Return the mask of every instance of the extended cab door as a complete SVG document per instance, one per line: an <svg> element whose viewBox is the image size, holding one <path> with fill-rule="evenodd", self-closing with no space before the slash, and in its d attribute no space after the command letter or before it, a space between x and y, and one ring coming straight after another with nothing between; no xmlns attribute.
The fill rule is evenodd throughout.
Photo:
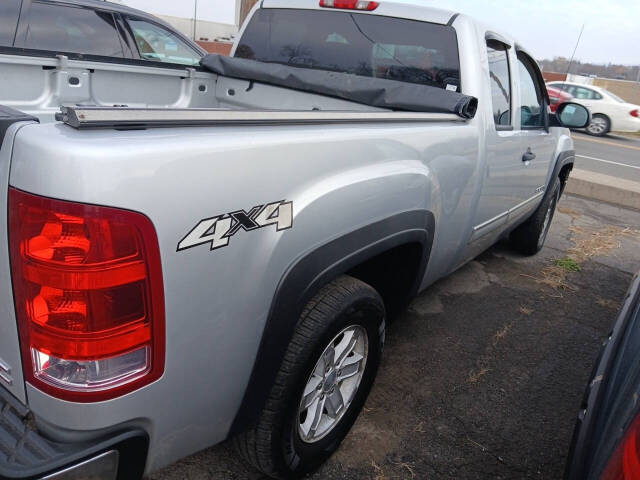
<svg viewBox="0 0 640 480"><path fill-rule="evenodd" d="M508 223L514 223L521 220L538 206L546 189L547 176L555 149L555 142L554 137L550 132L548 122L548 105L546 91L541 74L537 65L531 57L522 51L516 51L514 73L518 79L517 111L516 126L521 148L518 171L513 183L515 189L514 194L517 199L517 203L510 213Z"/></svg>
<svg viewBox="0 0 640 480"><path fill-rule="evenodd" d="M509 212L519 202L514 189L521 167L522 146L518 130L514 126L513 106L515 105L513 95L514 87L513 68L510 53L511 45L493 38L487 38L486 47L488 65L487 74L487 95L491 95L491 112L487 112L486 137L486 161L482 177L482 185L475 216L471 241L479 245L480 249L490 245L506 226Z"/></svg>

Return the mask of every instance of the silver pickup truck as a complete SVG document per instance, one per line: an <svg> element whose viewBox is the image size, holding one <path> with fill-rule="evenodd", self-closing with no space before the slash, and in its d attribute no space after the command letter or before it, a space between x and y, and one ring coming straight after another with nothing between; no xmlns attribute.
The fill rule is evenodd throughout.
<svg viewBox="0 0 640 480"><path fill-rule="evenodd" d="M240 455L273 478L295 478L318 467L338 447L358 415L377 374L385 336L385 322L413 296L507 235L524 255L541 250L557 203L575 161L569 127L584 128L590 115L581 105L564 104L551 116L545 86L536 62L519 44L465 16L426 7L358 0L263 0L253 9L235 44L232 58L206 57L199 68L151 65L10 46L0 51L0 285L0 478L139 478L197 451L232 437Z"/></svg>

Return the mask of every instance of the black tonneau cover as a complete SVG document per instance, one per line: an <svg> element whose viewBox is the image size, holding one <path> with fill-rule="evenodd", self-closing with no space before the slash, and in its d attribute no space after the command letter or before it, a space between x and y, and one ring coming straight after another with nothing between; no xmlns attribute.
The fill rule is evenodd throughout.
<svg viewBox="0 0 640 480"><path fill-rule="evenodd" d="M473 118L477 109L477 98L431 86L329 71L287 66L275 63L267 63L253 60L210 54L201 59L201 65L212 72L228 77L259 82L343 99L380 108L418 112L441 113L452 113L464 118Z"/></svg>
<svg viewBox="0 0 640 480"><path fill-rule="evenodd" d="M6 133L9 127L14 123L25 121L30 121L39 122L38 118L33 116L6 106L0 104L0 147L1 147Z"/></svg>

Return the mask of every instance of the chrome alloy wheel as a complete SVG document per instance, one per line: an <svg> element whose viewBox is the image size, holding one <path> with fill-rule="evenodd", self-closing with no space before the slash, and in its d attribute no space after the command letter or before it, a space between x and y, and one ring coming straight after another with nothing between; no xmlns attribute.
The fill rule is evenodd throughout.
<svg viewBox="0 0 640 480"><path fill-rule="evenodd" d="M607 122L604 118L600 117L593 117L591 123L587 127L587 131L592 134L597 135L601 135L606 131L608 126Z"/></svg>
<svg viewBox="0 0 640 480"><path fill-rule="evenodd" d="M349 407L358 389L362 379L366 364L368 352L368 339L366 330L359 326L351 326L344 329L332 339L318 360L312 373L306 384L298 409L298 431L302 440L307 443L313 443L320 440L333 430Z"/></svg>

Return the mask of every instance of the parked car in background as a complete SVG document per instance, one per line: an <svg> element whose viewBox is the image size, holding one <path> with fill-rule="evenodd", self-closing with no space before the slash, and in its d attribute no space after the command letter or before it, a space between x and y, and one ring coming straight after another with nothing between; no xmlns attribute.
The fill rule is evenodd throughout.
<svg viewBox="0 0 640 480"><path fill-rule="evenodd" d="M640 276L636 275L612 331L603 345L599 358L592 372L578 417L567 465L565 479L570 480L635 480L640 478L640 402L638 397L640 393Z"/></svg>
<svg viewBox="0 0 640 480"><path fill-rule="evenodd" d="M592 120L586 130L590 135L603 136L611 131L624 132L640 132L640 106L629 103L604 88L594 86L568 82L554 81L546 85L550 87L563 90L573 96L575 100L589 108L592 114Z"/></svg>
<svg viewBox="0 0 640 480"><path fill-rule="evenodd" d="M573 96L567 92L553 87L547 86L547 91L549 95L550 103L550 108L553 114L556 112L558 106L561 104L572 100Z"/></svg>
<svg viewBox="0 0 640 480"><path fill-rule="evenodd" d="M3 0L0 3L0 50L7 47L24 49L26 54L40 56L64 55L71 59L123 62L127 60L137 63L191 66L196 66L206 53L202 48L165 22L150 14L118 4L95 0Z"/></svg>

